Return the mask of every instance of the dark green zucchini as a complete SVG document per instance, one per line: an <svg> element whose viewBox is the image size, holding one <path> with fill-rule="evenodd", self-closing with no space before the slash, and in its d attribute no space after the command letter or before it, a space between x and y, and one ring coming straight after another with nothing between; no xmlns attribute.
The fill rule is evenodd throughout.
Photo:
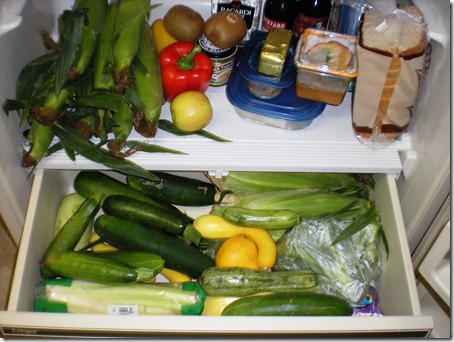
<svg viewBox="0 0 454 342"><path fill-rule="evenodd" d="M93 221L100 208L100 204L101 198L99 193L93 193L85 200L72 217L69 218L63 226L53 238L44 252L40 262L40 272L43 279L54 278L55 276L46 266L46 261L49 255L59 251L70 251L74 250L84 233L89 223Z"/></svg>
<svg viewBox="0 0 454 342"><path fill-rule="evenodd" d="M117 217L130 220L141 224L155 228L175 236L180 236L198 246L201 239L201 235L192 225L188 218L173 211L154 204L130 197L121 195L111 195L106 198L102 206L104 213Z"/></svg>
<svg viewBox="0 0 454 342"><path fill-rule="evenodd" d="M164 200L175 205L190 206L207 206L215 203L216 187L211 183L195 179L162 172L153 172L152 174L158 178L157 180L151 180L131 175L126 176L128 185L150 196Z"/></svg>
<svg viewBox="0 0 454 342"><path fill-rule="evenodd" d="M74 180L74 189L83 197L87 198L94 193L98 193L102 194L101 205L107 197L111 195L122 195L134 198L176 211L182 213L177 208L168 203L156 199L143 193L112 177L102 172L93 170L83 170L77 174Z"/></svg>
<svg viewBox="0 0 454 342"><path fill-rule="evenodd" d="M132 266L135 268L142 268L149 269L151 274L155 276L161 272L164 266L164 259L160 256L154 253L147 252L133 251L107 251L105 252L98 253L99 256L124 263Z"/></svg>
<svg viewBox="0 0 454 342"><path fill-rule="evenodd" d="M158 254L165 260L165 267L171 269L176 270L193 278L198 278L206 268L214 266L214 260L197 248L185 242L180 238L149 228L141 224L109 215L103 214L96 219L94 226L95 232L106 242L122 250L139 251L145 251Z"/></svg>
<svg viewBox="0 0 454 342"><path fill-rule="evenodd" d="M236 267L229 267L223 268L217 267L213 267L205 270L199 278L198 282L209 296L245 296L263 292L281 292L292 291L296 292L311 291L316 291L320 288L317 276L313 271L309 270L277 271L270 272Z"/></svg>
<svg viewBox="0 0 454 342"><path fill-rule="evenodd" d="M60 251L49 255L45 263L47 268L53 273L63 278L75 279L101 283L118 283L141 282L152 280L155 275L152 270L145 268L137 268L131 265L126 264L117 260L107 258L97 253L69 251Z"/></svg>
<svg viewBox="0 0 454 342"><path fill-rule="evenodd" d="M283 293L274 293L266 295L260 295L241 298L227 305L222 312L222 316L352 316L353 310L347 301L341 298L331 295L319 293L305 293L285 292Z"/></svg>

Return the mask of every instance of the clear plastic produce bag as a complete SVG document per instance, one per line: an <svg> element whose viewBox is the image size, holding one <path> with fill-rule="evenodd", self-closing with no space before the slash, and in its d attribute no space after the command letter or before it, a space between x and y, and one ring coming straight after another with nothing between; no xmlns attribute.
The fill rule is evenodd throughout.
<svg viewBox="0 0 454 342"><path fill-rule="evenodd" d="M372 223L350 237L335 244L331 245L339 234L351 222L330 218L317 220L305 220L285 233L277 242L278 258L273 269L280 270L310 269L317 274L323 292L344 297L353 305L360 304L366 295L370 284L382 272L382 265L379 248L380 236L378 224Z"/></svg>

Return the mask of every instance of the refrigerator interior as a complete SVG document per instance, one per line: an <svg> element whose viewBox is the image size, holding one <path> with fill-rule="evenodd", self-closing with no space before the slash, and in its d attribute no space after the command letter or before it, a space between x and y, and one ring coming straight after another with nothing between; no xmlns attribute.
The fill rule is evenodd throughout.
<svg viewBox="0 0 454 342"><path fill-rule="evenodd" d="M399 301L392 303L401 323L391 324L392 316L377 321L377 326L383 324L386 330L403 328L398 324L413 326L420 318L422 329L430 329L431 321L429 317L420 317L419 301L415 295L413 271L406 259L416 248L440 205L450 190L449 176L450 170L450 80L448 71L450 67L449 1L437 1L437 5L422 0L413 2L424 11L432 40L432 60L428 76L416 108L413 122L403 139L383 150L373 151L359 143L353 134L350 115L351 97L350 92L340 107L329 106L308 128L297 131L281 130L248 122L239 117L226 98L223 88L210 88L207 93L211 101L216 104L215 118L206 129L233 142L220 144L197 137L178 138L162 131L151 142L188 153L184 156L137 153L129 158L150 170L207 171L213 175L219 176L231 170L250 170L252 164L254 169L275 171L362 172L391 175L386 182L397 178L397 215L404 232L399 231L400 257L399 262L406 278L403 293L406 309L397 309ZM5 85L15 84L17 76L23 65L44 52L36 27L43 26L55 37L57 33L56 15L73 4L70 0L49 1L5 0L0 5L0 73ZM20 167L21 154L20 147L25 141L18 129L18 119L16 115L2 116L0 130L5 144L0 154L0 203L1 213L15 241L19 243L22 234L37 234L31 222L25 222L26 215L30 221L38 195L31 196L32 182L37 176L29 175L29 171ZM36 172L40 183L44 177L44 170L76 170L93 168L94 164L82 158L70 163L64 152L59 152L51 158L44 159ZM9 310L29 311L29 306L19 299L25 273L19 268L16 272L15 283L21 285L14 290ZM168 0L152 12L153 17L161 17L170 6L183 1ZM205 18L209 16L210 2L191 1ZM14 87L0 86L0 101L14 97ZM89 319L81 318L78 328L89 327L99 330ZM163 106L162 118L170 119L169 104ZM24 251L29 242L22 240L21 245L22 257L26 258L29 252ZM193 326L193 321L182 322L182 329ZM410 245L408 252L402 237L406 234ZM332 329L342 329L343 321L339 320ZM323 326L311 321L315 331ZM141 329L140 323L132 321L131 326ZM113 328L117 325L114 317L108 326ZM23 259L21 267L30 267ZM28 313L20 313L20 318L28 317ZM27 48L16 42L27 42ZM437 120L433 120L433 113L437 113ZM22 233L23 228L29 229L28 233ZM170 326L170 322L163 325L164 329ZM239 330L249 327L238 325ZM131 136L135 139L144 139L138 136ZM289 322L289 330L295 329ZM0 318L5 317L5 313L0 313ZM32 282L37 279L29 276ZM57 320L57 324L66 324Z"/></svg>

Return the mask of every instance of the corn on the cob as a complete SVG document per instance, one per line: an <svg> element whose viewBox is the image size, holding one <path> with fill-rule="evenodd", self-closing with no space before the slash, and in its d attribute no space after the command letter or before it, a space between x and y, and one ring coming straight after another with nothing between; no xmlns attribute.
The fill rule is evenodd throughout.
<svg viewBox="0 0 454 342"><path fill-rule="evenodd" d="M162 104L164 103L164 99L159 62L159 56L157 51L155 39L150 26L144 22L139 47L137 53L131 68L134 81L134 93L141 102L141 106L134 111L134 126L137 132L147 138L155 136L157 129L161 111Z"/></svg>
<svg viewBox="0 0 454 342"><path fill-rule="evenodd" d="M107 0L75 0L74 9L86 9L87 24L83 26L80 48L80 54L78 59L72 69L70 78L74 78L84 73L89 64L95 49L99 33L102 27L107 6Z"/></svg>
<svg viewBox="0 0 454 342"><path fill-rule="evenodd" d="M31 147L29 151L24 151L22 157L22 161L21 166L25 168L36 166L40 161L46 153L53 139L54 135L50 125L44 125L32 118L30 128L28 135L28 139Z"/></svg>
<svg viewBox="0 0 454 342"><path fill-rule="evenodd" d="M70 70L79 56L79 51L78 49L81 43L86 11L85 9L78 9L73 11L65 10L61 16L62 36L61 51L60 51L56 66L55 79L55 92L58 97L60 92L64 87L67 81Z"/></svg>
<svg viewBox="0 0 454 342"><path fill-rule="evenodd" d="M139 45L139 41L144 22L151 8L149 0L119 0L117 6L115 22L113 53L115 59L114 74L114 78L116 86L118 92L123 93L126 89L131 87L131 82L129 72L129 68L136 54Z"/></svg>
<svg viewBox="0 0 454 342"><path fill-rule="evenodd" d="M116 139L109 141L108 145L109 149L112 154L117 156L121 156L121 150L125 145L128 137L132 130L133 126L133 114L129 104L126 102L124 102L117 111L113 113L113 119L114 123L112 129Z"/></svg>
<svg viewBox="0 0 454 342"><path fill-rule="evenodd" d="M70 85L69 87L63 88L58 95L55 93L51 93L42 99L42 105L36 105L30 109L30 113L32 117L44 125L48 125L54 122L58 119L60 114L58 113L59 109L63 107L73 93L74 88Z"/></svg>
<svg viewBox="0 0 454 342"><path fill-rule="evenodd" d="M352 195L359 189L367 187L368 186L345 173L312 173L290 172L253 172L231 171L227 175L216 181L222 190L230 190L234 193L240 195L280 190L303 189L308 189L327 190L331 192L335 192L348 193Z"/></svg>
<svg viewBox="0 0 454 342"><path fill-rule="evenodd" d="M317 191L305 189L298 189L294 190L286 190L272 191L243 196L231 196L227 195L225 199L231 202L227 204L250 209L274 209L287 209L296 213L302 218L319 218L332 216L336 218L354 216L368 206L369 201L351 197L340 194Z"/></svg>
<svg viewBox="0 0 454 342"><path fill-rule="evenodd" d="M93 82L95 90L96 89L114 90L113 70L114 60L113 50L114 36L115 22L117 3L114 2L107 7L102 28L98 40L95 53L94 64L94 77Z"/></svg>

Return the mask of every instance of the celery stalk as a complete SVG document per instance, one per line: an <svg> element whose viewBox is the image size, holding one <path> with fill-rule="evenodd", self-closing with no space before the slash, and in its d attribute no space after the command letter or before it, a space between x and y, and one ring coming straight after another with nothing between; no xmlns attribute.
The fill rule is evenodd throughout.
<svg viewBox="0 0 454 342"><path fill-rule="evenodd" d="M58 281L46 284L42 283L39 284L36 291L38 299L45 299L49 301L65 303L69 313L108 313L109 306L136 306L137 314L172 315L182 315L182 306L195 305L202 300L196 290L183 290L181 283L127 284L116 285L102 284L73 280L70 286L65 285L66 280L62 279L60 285Z"/></svg>

